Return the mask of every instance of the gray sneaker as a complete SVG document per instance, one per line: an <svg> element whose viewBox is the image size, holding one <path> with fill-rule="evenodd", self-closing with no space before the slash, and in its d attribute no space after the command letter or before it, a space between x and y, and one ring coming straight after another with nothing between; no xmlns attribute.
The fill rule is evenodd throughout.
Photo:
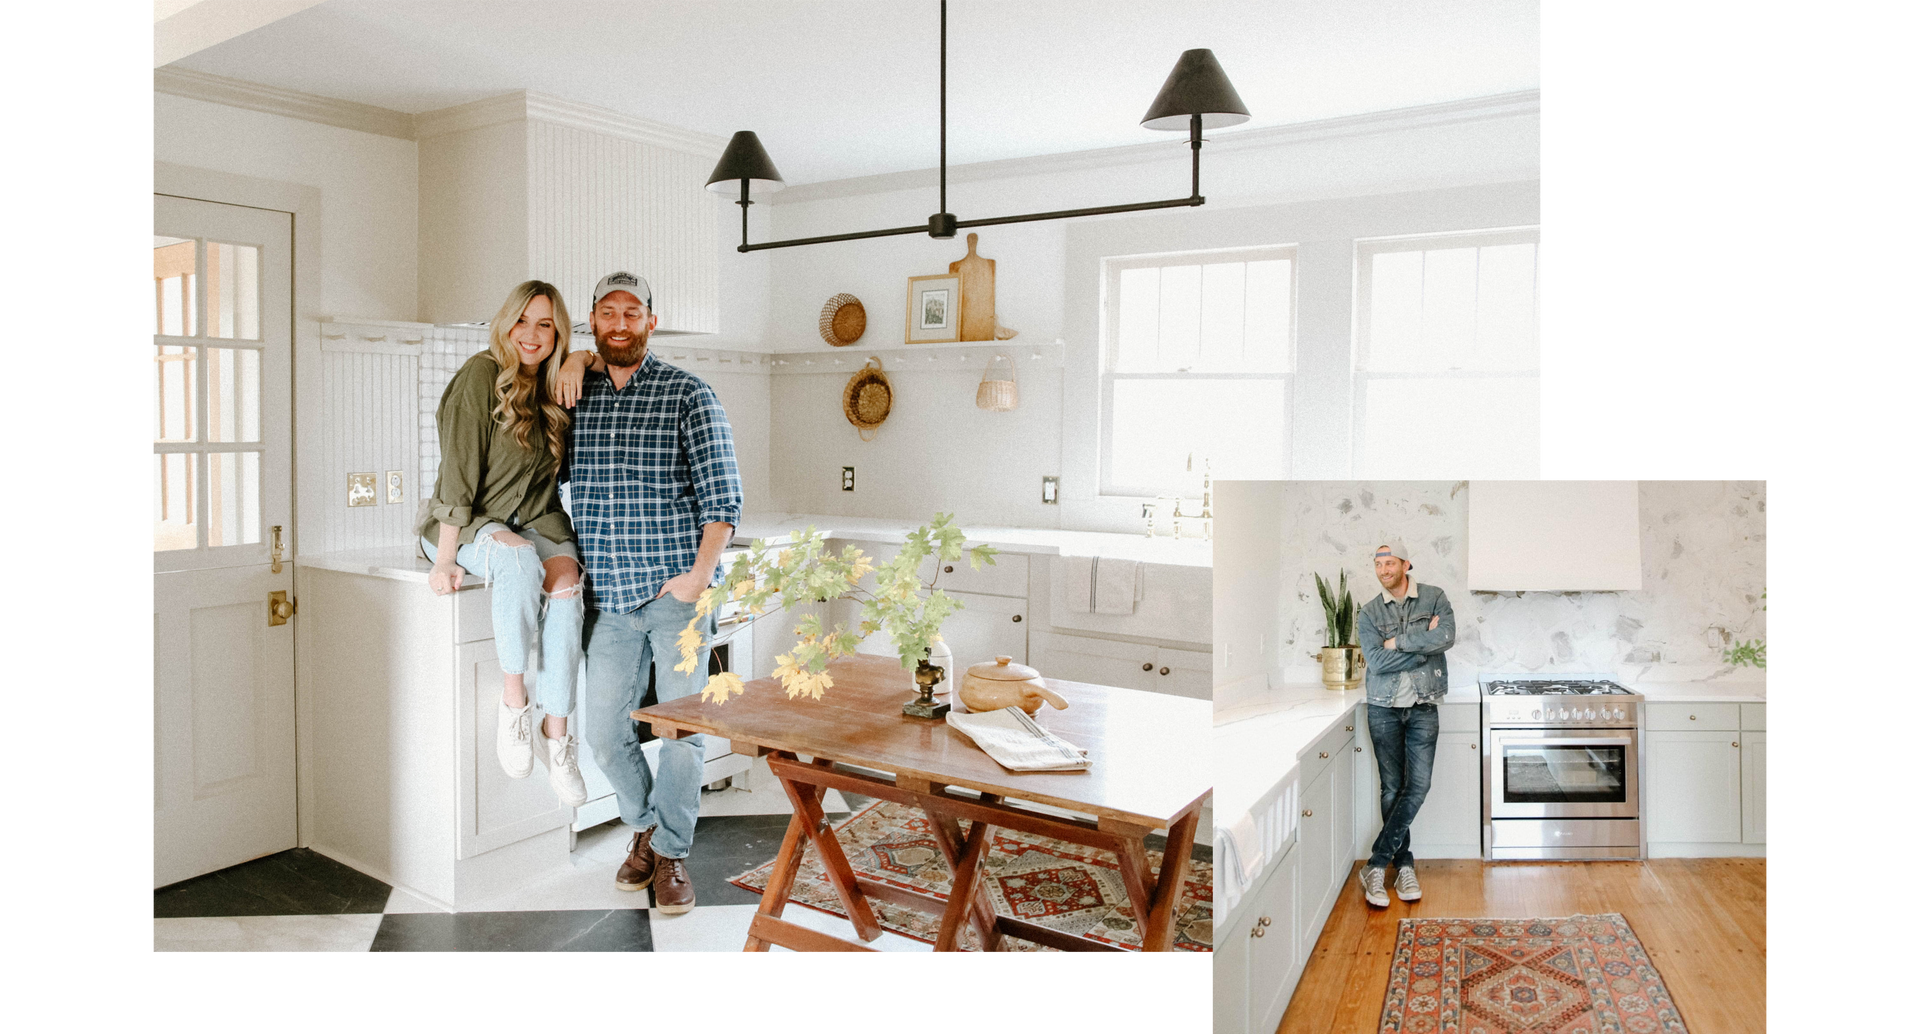
<svg viewBox="0 0 1920 1034"><path fill-rule="evenodd" d="M1360 869L1359 876L1367 903L1375 907L1387 907L1389 903L1385 887L1384 868L1380 867L1365 866Z"/></svg>
<svg viewBox="0 0 1920 1034"><path fill-rule="evenodd" d="M1422 895L1421 889L1413 866L1399 866L1396 873L1395 886L1396 893L1400 900L1410 902L1419 900Z"/></svg>

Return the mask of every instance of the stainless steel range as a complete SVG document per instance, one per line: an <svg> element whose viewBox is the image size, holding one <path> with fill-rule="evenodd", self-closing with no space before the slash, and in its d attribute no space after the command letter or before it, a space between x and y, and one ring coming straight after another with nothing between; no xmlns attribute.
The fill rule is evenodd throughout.
<svg viewBox="0 0 1920 1034"><path fill-rule="evenodd" d="M1638 743L1642 697L1602 677L1483 676L1481 681L1483 730L1483 852L1485 859L1630 859L1644 857Z"/></svg>

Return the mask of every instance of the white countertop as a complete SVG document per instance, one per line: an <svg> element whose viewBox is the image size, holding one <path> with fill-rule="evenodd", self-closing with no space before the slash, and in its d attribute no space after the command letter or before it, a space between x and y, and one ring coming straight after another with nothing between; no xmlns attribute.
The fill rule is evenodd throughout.
<svg viewBox="0 0 1920 1034"><path fill-rule="evenodd" d="M1013 528L970 524L960 526L970 543L987 543L1004 552L1049 555L1099 556L1178 566L1212 567L1212 542L1202 539L1173 539L1169 537L1048 529ZM796 513L745 513L736 529L736 542L744 543L750 539L784 537L811 524L829 537L902 544L908 533L923 524L902 519L849 517Z"/></svg>
<svg viewBox="0 0 1920 1034"><path fill-rule="evenodd" d="M1764 680L1743 680L1657 681L1623 681L1622 685L1634 692L1642 694L1649 702L1695 703L1716 702L1741 703L1766 703Z"/></svg>
<svg viewBox="0 0 1920 1034"><path fill-rule="evenodd" d="M296 566L415 582L425 586L432 567L431 563L418 555L418 548L398 547L379 547L367 549L339 551L315 554L303 554L294 559ZM477 579L467 579L462 591L480 586L482 582Z"/></svg>

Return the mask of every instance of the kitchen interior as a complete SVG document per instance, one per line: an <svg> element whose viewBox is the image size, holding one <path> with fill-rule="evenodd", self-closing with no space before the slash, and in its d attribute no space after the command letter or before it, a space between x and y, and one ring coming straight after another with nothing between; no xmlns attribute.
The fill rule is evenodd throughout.
<svg viewBox="0 0 1920 1034"><path fill-rule="evenodd" d="M1214 966L1216 1031L1424 1030L1441 1008L1490 1030L1534 1029L1528 1023L1595 1023L1611 1005L1613 1029L1756 1030L1765 1029L1766 779L1766 484L1761 481L1224 482L1216 485L1215 847L1220 939ZM1376 546L1404 542L1409 580L1444 591L1455 615L1429 790L1409 834L1422 896L1370 908L1356 876L1382 827L1380 788L1356 648L1332 639L1317 577L1326 581L1339 623L1341 574L1354 608L1384 592L1373 571ZM1608 927L1589 989L1537 981L1538 968L1454 971L1427 959L1487 957L1443 939L1443 935L1507 937L1503 950L1565 929L1471 920L1622 916L1630 934ZM1468 922L1421 925L1423 915Z"/></svg>
<svg viewBox="0 0 1920 1034"><path fill-rule="evenodd" d="M952 5L949 152L941 153L935 3L542 4L531 44L526 4L323 2L155 57L156 192L293 211L290 490L284 533L265 517L238 532L283 593L291 641L284 731L254 733L292 771L284 874L312 892L258 891L266 875L192 866L156 873L157 946L229 950L530 947L460 917L576 914L548 946L735 951L760 894L734 881L772 858L792 809L763 759L711 745L692 871L701 907L669 922L604 886L623 849L609 786L582 751L591 801L566 809L539 780L511 781L485 762L497 684L483 585L436 601L411 543L439 461L433 411L450 374L487 342L485 323L510 285L537 276L582 301L600 274L624 266L650 278L661 323L651 347L715 387L733 426L748 507L730 553L810 527L883 559L938 513L1001 552L993 566L939 571L940 587L964 605L942 631L959 668L1004 656L1049 678L1202 701L1217 691L1215 548L1219 478L1538 474L1536 340L1503 351L1462 343L1440 368L1355 342L1355 296L1411 256L1524 255L1518 318L1530 325L1539 204L1537 5L1494 2L1439 16L1347 5L1291 14L1254 3ZM1176 58L1210 46L1252 115L1197 142L1140 124ZM748 680L770 675L803 613L726 613L713 664ZM967 276L959 319L985 290L987 322L929 341L912 326L916 277ZM745 199L708 186L732 133L751 128L782 176ZM1426 459L1387 447L1422 399L1447 398L1462 448ZM1205 206L980 226L967 218L1126 205L1190 190ZM934 210L959 214L963 230L743 251L740 242L787 241L923 223ZM1211 950L1212 886L1202 886L1182 920L1186 950ZM1400 57L1446 41L1460 59L1410 74ZM1204 810L1192 858L1210 867L1217 814ZM830 792L822 803L838 823L874 802ZM926 942L889 931L871 947L926 951ZM787 914L840 933L847 920L801 908ZM880 407L850 386L883 384Z"/></svg>

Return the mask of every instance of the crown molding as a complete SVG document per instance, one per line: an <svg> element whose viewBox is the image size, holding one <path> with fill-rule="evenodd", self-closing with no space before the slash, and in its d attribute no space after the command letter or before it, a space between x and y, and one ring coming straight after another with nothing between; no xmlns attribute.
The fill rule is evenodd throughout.
<svg viewBox="0 0 1920 1034"><path fill-rule="evenodd" d="M516 121L532 120L715 158L722 152L726 141L721 137L695 132L542 93L523 90L414 116L416 140Z"/></svg>
<svg viewBox="0 0 1920 1034"><path fill-rule="evenodd" d="M313 122L351 130L408 140L415 139L415 116L390 109L269 86L181 68L163 67L154 70L155 92Z"/></svg>
<svg viewBox="0 0 1920 1034"><path fill-rule="evenodd" d="M1541 93L1538 89L1241 131L1218 131L1206 140L1207 153L1253 150L1324 140L1381 135L1466 123L1515 118L1539 118ZM1168 160L1177 150L1184 159L1189 144L1184 136L1151 143L949 166L947 173L948 184L1033 175L1081 171ZM939 183L937 167L789 186L763 198L773 206L934 187Z"/></svg>

